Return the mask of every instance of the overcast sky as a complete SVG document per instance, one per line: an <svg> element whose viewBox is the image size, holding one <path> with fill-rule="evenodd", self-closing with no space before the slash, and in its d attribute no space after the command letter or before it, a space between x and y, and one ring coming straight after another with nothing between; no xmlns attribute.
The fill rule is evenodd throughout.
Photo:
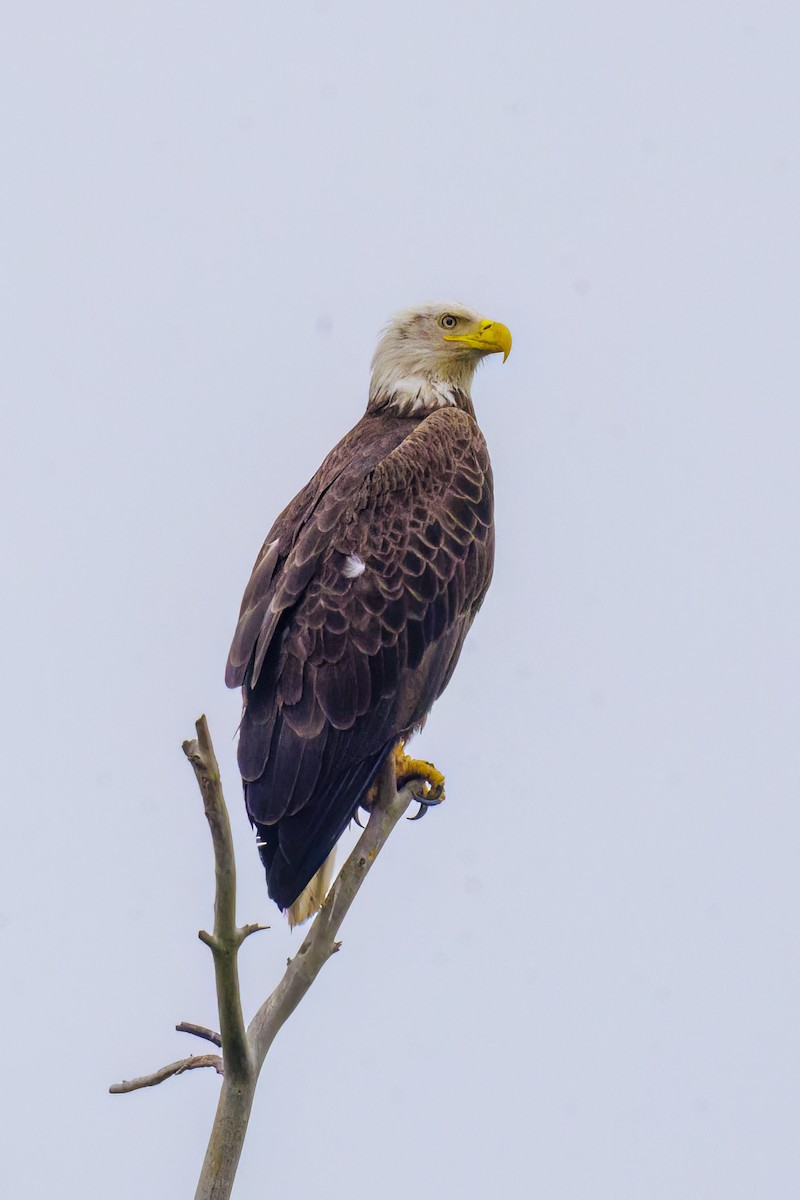
<svg viewBox="0 0 800 1200"><path fill-rule="evenodd" d="M216 1024L211 959L195 932L211 921L212 858L198 793L179 746L205 710L217 743L239 850L240 919L274 926L244 948L241 965L248 1017L298 945L269 901L240 798L234 739L240 700L223 687L224 662L250 565L273 518L362 412L375 336L391 312L419 301L457 298L512 328L514 354L479 373L473 398L495 462L498 550L494 584L451 684L418 746L448 774L447 804L420 824L399 828L344 926L344 945L277 1041L262 1078L235 1193L236 1197L541 1197L547 1200L787 1200L800 1194L799 778L798 369L800 10L796 3L688 2L255 2L25 3L8 8L2 28L3 256L3 870L0 885L4 1133L0 1193L15 1200L192 1196L217 1098L218 1077L201 1071L134 1096L108 1097L107 1086L203 1048L172 1030L180 1019Z"/></svg>

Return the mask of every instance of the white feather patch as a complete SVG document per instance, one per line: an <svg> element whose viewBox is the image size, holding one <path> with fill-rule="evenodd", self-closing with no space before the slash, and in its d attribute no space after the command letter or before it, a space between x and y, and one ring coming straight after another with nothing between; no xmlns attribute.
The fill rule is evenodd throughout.
<svg viewBox="0 0 800 1200"><path fill-rule="evenodd" d="M383 393L388 399L389 404L403 415L411 415L424 410L456 405L455 385L447 381L419 376L407 376L388 381L383 389L373 381L373 393L378 394Z"/></svg>
<svg viewBox="0 0 800 1200"><path fill-rule="evenodd" d="M346 578L352 579L357 578L363 574L367 566L358 554L348 555L345 561L343 572Z"/></svg>

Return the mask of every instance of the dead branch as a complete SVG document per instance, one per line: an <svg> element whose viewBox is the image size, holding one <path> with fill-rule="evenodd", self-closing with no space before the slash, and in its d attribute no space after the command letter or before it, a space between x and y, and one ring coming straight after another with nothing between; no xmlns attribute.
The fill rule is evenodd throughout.
<svg viewBox="0 0 800 1200"><path fill-rule="evenodd" d="M136 1080L115 1085L109 1090L116 1094L156 1085L165 1079L198 1066L213 1065L224 1077L216 1114L194 1200L229 1200L241 1152L259 1074L274 1038L310 988L324 965L341 946L335 937L375 859L416 793L413 779L398 791L391 757L384 768L367 826L338 876L296 955L289 961L282 979L245 1029L240 996L237 956L245 937L269 927L255 924L239 927L236 922L236 874L234 848L217 762L204 715L196 723L197 738L183 744L199 785L212 838L216 879L213 934L201 930L198 937L211 948L214 963L221 1034L183 1021L176 1028L222 1045L222 1059L215 1055L193 1056Z"/></svg>
<svg viewBox="0 0 800 1200"><path fill-rule="evenodd" d="M190 1034L202 1039L207 1040L221 1048L222 1042L220 1034L206 1027L187 1022L181 1022L175 1026L176 1031Z"/></svg>
<svg viewBox="0 0 800 1200"><path fill-rule="evenodd" d="M214 1067L219 1075L224 1075L223 1059L219 1055L209 1054L208 1055L192 1056L167 1065L148 1075L109 1086L110 1094L126 1094L144 1088L158 1085L170 1077L182 1074L189 1070L208 1067Z"/></svg>
<svg viewBox="0 0 800 1200"><path fill-rule="evenodd" d="M361 885L392 830L405 812L414 795L409 785L397 792L393 764L390 759L382 773L378 795L365 830L335 881L324 904L295 956L288 963L283 978L255 1015L246 1033L254 1068L251 1081L246 1086L236 1086L227 1077L223 1084L212 1130L194 1200L229 1200L248 1123L258 1076L269 1049L278 1032L309 989L324 965L339 948L336 935Z"/></svg>

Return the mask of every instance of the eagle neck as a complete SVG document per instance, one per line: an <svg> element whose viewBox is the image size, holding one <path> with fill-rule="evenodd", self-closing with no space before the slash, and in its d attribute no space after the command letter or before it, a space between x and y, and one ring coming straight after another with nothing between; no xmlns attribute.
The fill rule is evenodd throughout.
<svg viewBox="0 0 800 1200"><path fill-rule="evenodd" d="M401 417L422 419L441 408L452 407L458 408L474 417L474 410L469 390L447 381L425 376L408 376L380 387L371 389L367 411L371 413L388 413Z"/></svg>

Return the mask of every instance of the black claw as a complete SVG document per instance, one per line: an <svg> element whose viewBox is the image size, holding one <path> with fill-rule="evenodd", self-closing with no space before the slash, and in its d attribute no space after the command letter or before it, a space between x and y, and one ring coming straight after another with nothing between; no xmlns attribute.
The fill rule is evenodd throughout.
<svg viewBox="0 0 800 1200"><path fill-rule="evenodd" d="M420 819L426 815L428 809L436 806L442 803L442 798L430 798L415 796L419 804L419 809L415 815L406 819L415 821Z"/></svg>
<svg viewBox="0 0 800 1200"><path fill-rule="evenodd" d="M352 818L359 827L363 830L365 827L362 823L359 818L359 812L360 806L357 806L353 814Z"/></svg>

